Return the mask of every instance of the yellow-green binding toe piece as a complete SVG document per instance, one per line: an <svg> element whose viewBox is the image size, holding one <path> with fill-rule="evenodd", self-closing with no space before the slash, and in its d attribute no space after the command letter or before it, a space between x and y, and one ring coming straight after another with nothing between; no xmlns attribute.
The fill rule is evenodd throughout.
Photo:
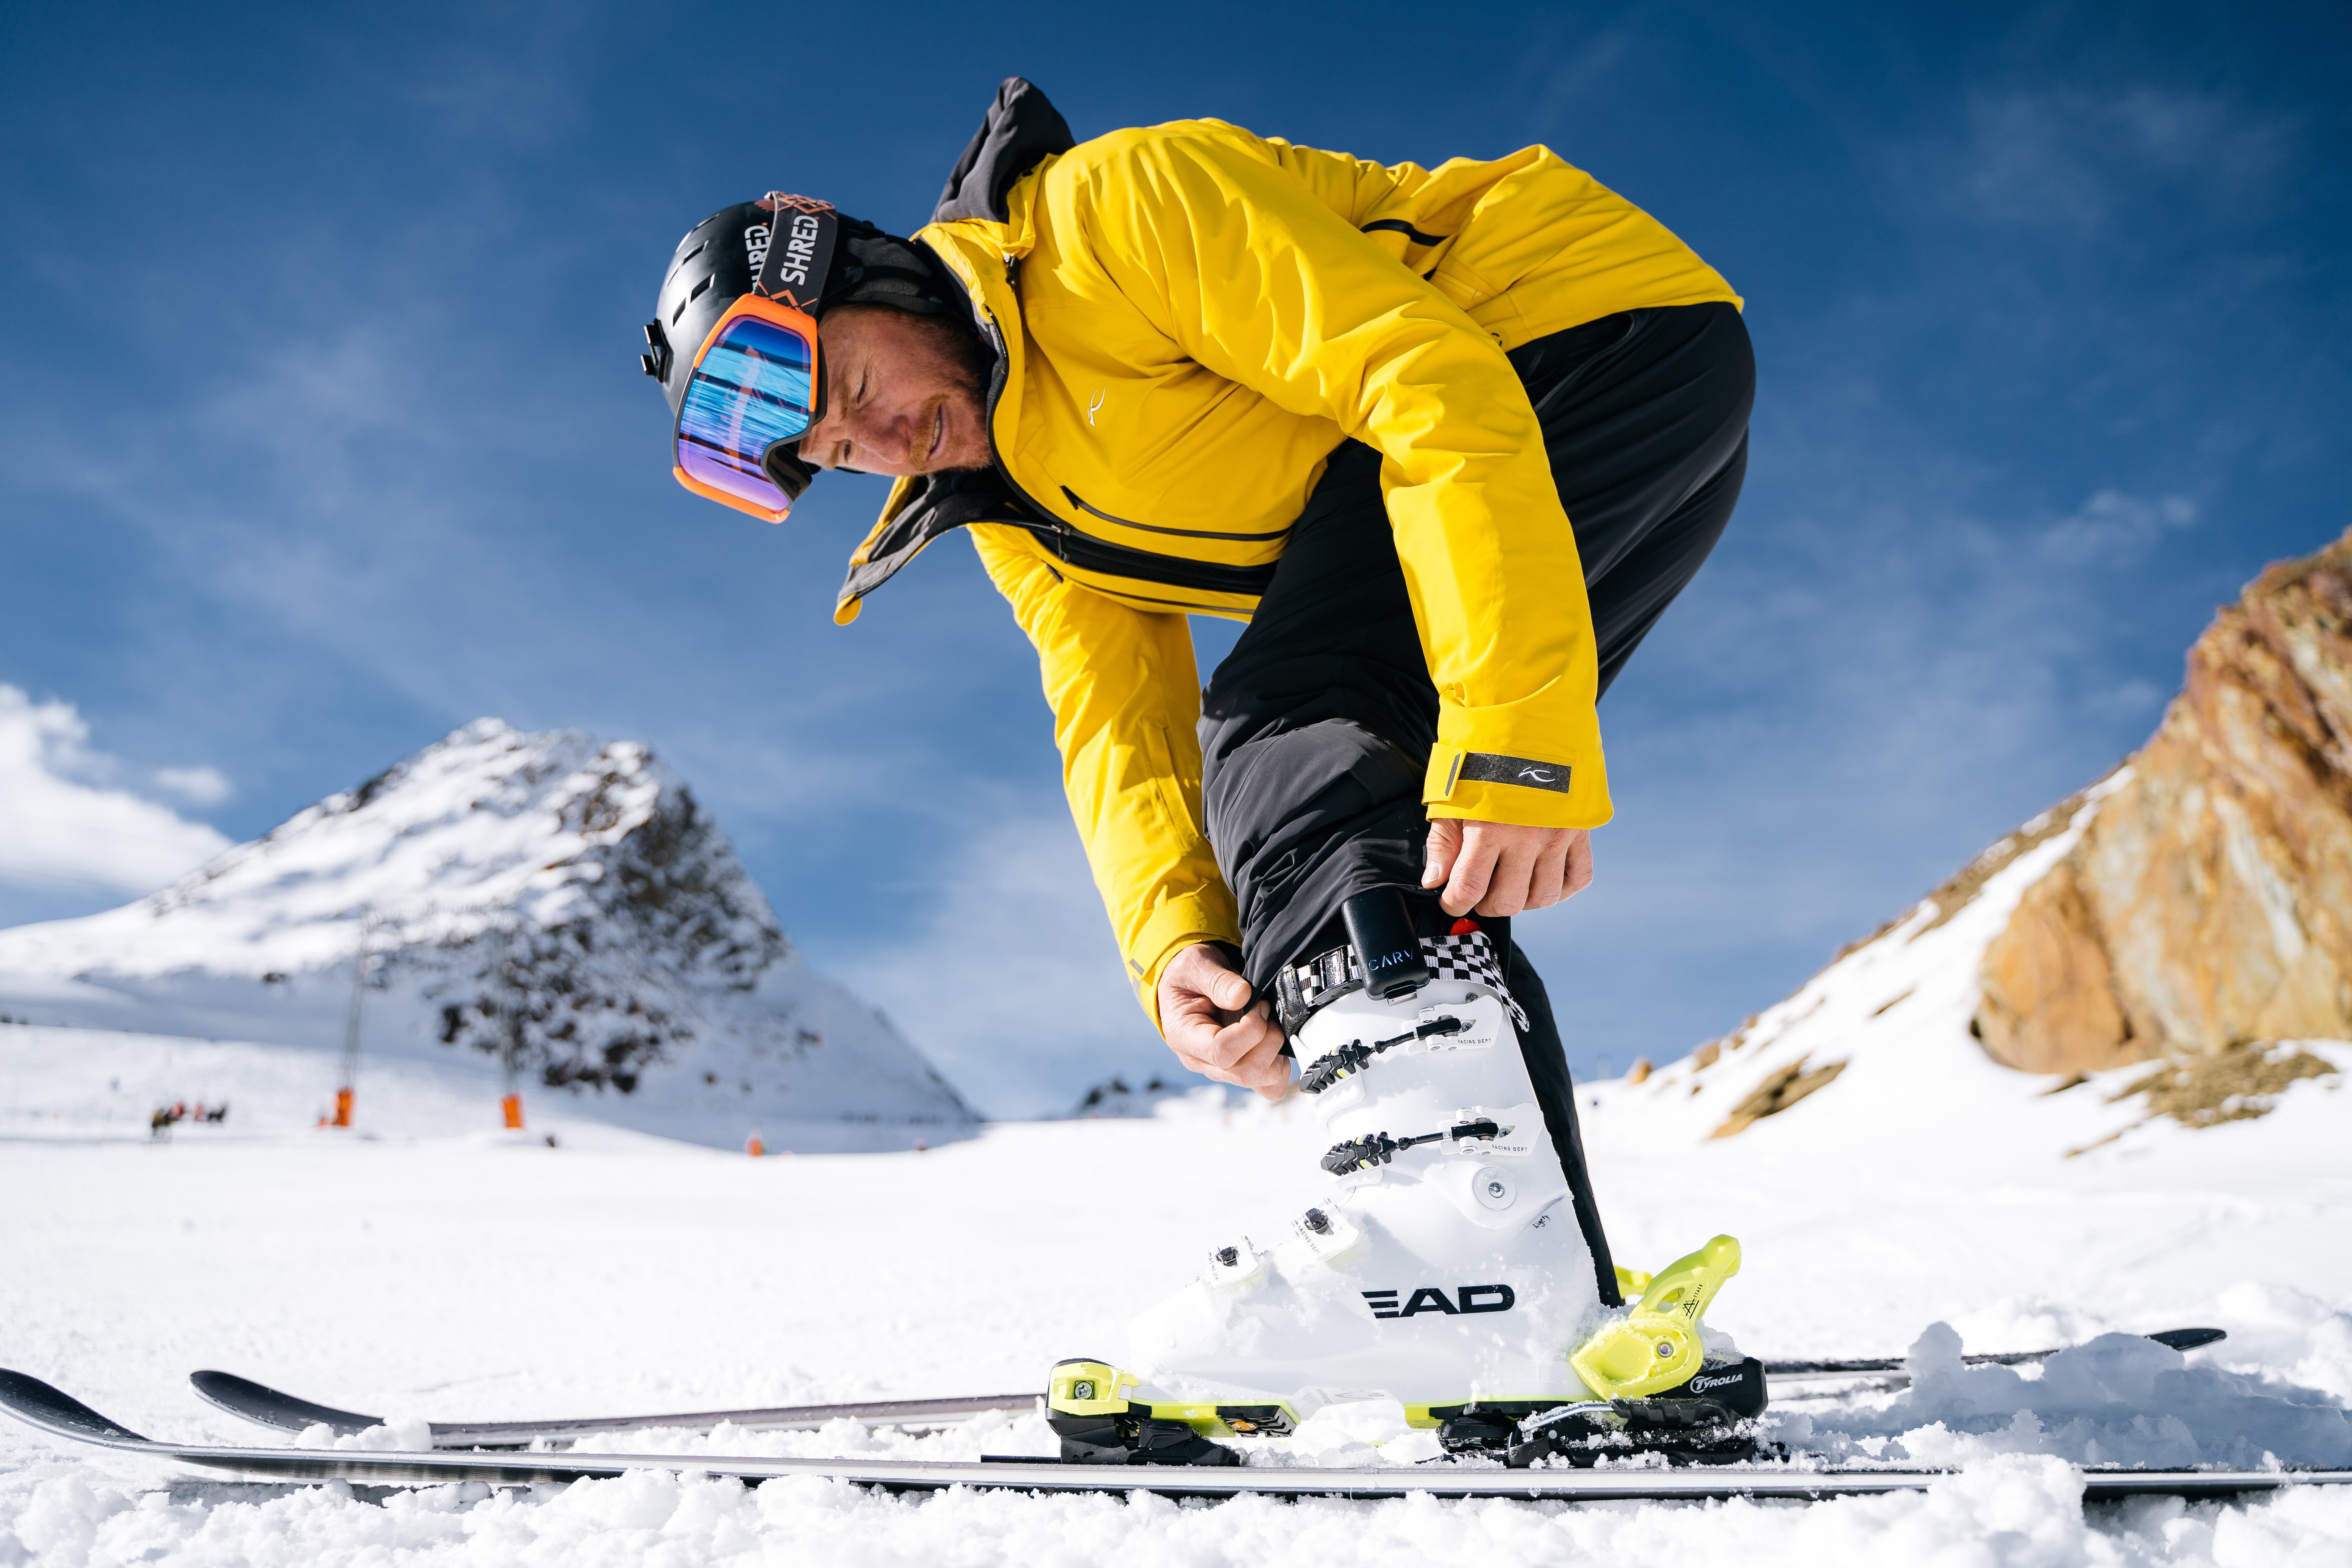
<svg viewBox="0 0 2352 1568"><path fill-rule="evenodd" d="M1650 1279L1626 1317L1604 1326L1570 1356L1570 1366L1595 1394L1606 1399L1640 1397L1678 1385L1697 1372L1704 1357L1698 1329L1705 1311L1724 1284L1739 1270L1740 1245L1729 1236L1719 1236ZM1619 1269L1621 1289L1643 1277Z"/></svg>

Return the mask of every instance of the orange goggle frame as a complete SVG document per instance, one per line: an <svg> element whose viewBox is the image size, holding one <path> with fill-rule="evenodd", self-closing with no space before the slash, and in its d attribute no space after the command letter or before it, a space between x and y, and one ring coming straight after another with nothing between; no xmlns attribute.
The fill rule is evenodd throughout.
<svg viewBox="0 0 2352 1568"><path fill-rule="evenodd" d="M824 398L816 321L803 311L756 294L744 294L729 306L698 349L680 405L674 436L674 475L687 489L770 522L780 522L789 514L794 497L768 469L765 459L771 448L799 440L821 416Z"/></svg>

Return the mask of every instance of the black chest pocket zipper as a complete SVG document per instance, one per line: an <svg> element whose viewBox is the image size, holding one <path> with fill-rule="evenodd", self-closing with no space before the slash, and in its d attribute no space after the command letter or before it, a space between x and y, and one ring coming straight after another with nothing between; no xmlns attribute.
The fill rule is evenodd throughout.
<svg viewBox="0 0 2352 1568"><path fill-rule="evenodd" d="M1181 529L1139 522L1115 516L1087 502L1066 484L1061 487L1063 494L1073 506L1092 516L1125 528L1171 536L1225 541L1250 542L1284 538L1292 530L1290 525L1268 531L1242 532Z"/></svg>

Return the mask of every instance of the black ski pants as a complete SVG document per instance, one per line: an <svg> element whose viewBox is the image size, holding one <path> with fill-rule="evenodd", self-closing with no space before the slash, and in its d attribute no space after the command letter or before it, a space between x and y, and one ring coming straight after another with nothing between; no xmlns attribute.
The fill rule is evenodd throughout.
<svg viewBox="0 0 2352 1568"><path fill-rule="evenodd" d="M1339 909L1351 895L1382 887L1403 889L1426 935L1447 928L1434 895L1420 889L1427 822L1420 796L1439 711L1382 500L1378 452L1352 441L1337 450L1297 523L1253 619L1205 689L1201 730L1207 830L1242 915L1244 973L1266 994L1280 966L1343 942ZM1743 480L1755 367L1745 325L1732 305L1706 304L1623 312L1533 342L1508 354L1531 398L1586 578L1603 693L1668 605L1694 576L1727 525ZM1611 1259L1591 1194L1561 1038L1540 978L1510 936L1508 920L1480 919L1505 960L1507 982L1533 1022L1522 1047L1592 1250L1603 1301L1617 1300Z"/></svg>

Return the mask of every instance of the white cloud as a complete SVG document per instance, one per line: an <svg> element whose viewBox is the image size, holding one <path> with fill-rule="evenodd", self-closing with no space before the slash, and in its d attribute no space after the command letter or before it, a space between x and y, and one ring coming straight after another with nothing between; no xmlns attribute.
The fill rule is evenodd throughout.
<svg viewBox="0 0 2352 1568"><path fill-rule="evenodd" d="M36 704L18 688L0 683L0 882L58 883L140 894L162 886L229 847L230 841L208 825L184 820L171 809L105 784L118 767L113 758L88 750L88 726L71 705L58 700ZM211 769L169 770L205 787L227 783Z"/></svg>
<svg viewBox="0 0 2352 1568"><path fill-rule="evenodd" d="M2295 127L2222 94L2170 91L2138 86L2116 93L2021 89L1979 96L1969 104L1966 132L1959 140L1927 144L1942 164L1937 183L1922 187L1943 198L1955 190L1965 194L1985 216L2040 227L2099 231L2124 218L2124 208L2153 182L2161 182L2168 199L2225 207L2269 198L2286 167L2295 141Z"/></svg>
<svg viewBox="0 0 2352 1568"><path fill-rule="evenodd" d="M152 781L158 788L181 796L199 805L215 805L226 800L234 793L234 786L227 777L213 767L202 765L189 768L166 768L156 770Z"/></svg>
<svg viewBox="0 0 2352 1568"><path fill-rule="evenodd" d="M2183 497L2170 494L2151 501L2111 489L2102 489L2073 514L2042 534L2042 552L2053 561L2073 563L2135 559L2167 532L2191 527L2197 519L2196 504Z"/></svg>

